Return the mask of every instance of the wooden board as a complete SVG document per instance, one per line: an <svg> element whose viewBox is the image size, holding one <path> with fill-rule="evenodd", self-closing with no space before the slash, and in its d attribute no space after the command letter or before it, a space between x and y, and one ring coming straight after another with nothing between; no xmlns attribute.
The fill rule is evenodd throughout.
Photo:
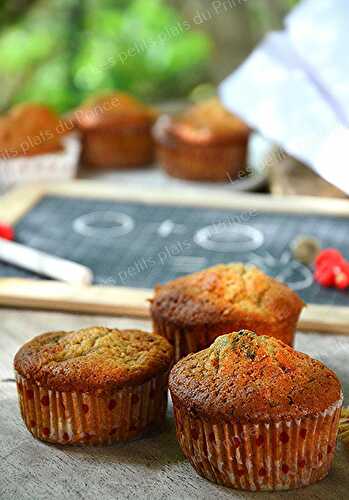
<svg viewBox="0 0 349 500"><path fill-rule="evenodd" d="M263 212L290 214L315 214L327 216L331 215L342 218L349 218L349 202L345 200L293 197L281 198L264 195L240 195L203 193L159 192L132 188L118 187L84 181L54 185L30 186L15 190L2 199L0 203L0 220L12 224L16 223L21 217L45 195L65 196L81 198L90 198L139 201L150 204L173 204L182 206L226 208L238 210L255 210ZM57 282L11 278L0 278L0 304L10 306L83 312L118 315L125 314L137 317L149 317L148 299L152 296L152 290L121 287L96 286L79 288ZM334 331L342 333L349 333L349 308L345 307L320 305L309 305L303 312L299 326L303 330Z"/></svg>
<svg viewBox="0 0 349 500"><path fill-rule="evenodd" d="M19 315L17 310L3 309L1 313L0 360L0 498L6 500L67 499L71 500L99 498L105 500L125 499L156 500L210 500L214 498L233 500L249 499L254 500L344 500L348 498L349 482L348 467L349 449L338 443L334 464L329 476L319 483L297 491L268 493L251 493L224 488L199 477L182 454L176 440L173 418L170 403L164 432L128 443L106 447L74 447L49 445L34 439L25 428L19 412L15 384L4 380L13 378L12 358L22 344L34 336L48 330L72 330L97 324L109 327L151 329L150 322L128 318L98 317L38 311L22 311ZM348 404L349 390L349 337L323 334L306 335L298 332L296 336L296 348L321 360L336 372L343 384L345 403Z"/></svg>

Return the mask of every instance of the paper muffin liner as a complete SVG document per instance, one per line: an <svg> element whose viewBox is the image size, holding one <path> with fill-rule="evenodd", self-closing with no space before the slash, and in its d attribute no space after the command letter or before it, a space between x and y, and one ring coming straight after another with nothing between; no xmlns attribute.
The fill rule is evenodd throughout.
<svg viewBox="0 0 349 500"><path fill-rule="evenodd" d="M226 142L221 144L198 144L186 142L176 139L170 137L166 129L169 122L167 117L161 117L153 128L153 134L156 141L158 161L165 171L171 176L189 180L220 182L224 181L228 182L246 173L247 151L248 140L242 140Z"/></svg>
<svg viewBox="0 0 349 500"><path fill-rule="evenodd" d="M349 445L349 407L343 407L342 409L341 416L339 424L339 430L338 434L339 438L340 439L347 445Z"/></svg>
<svg viewBox="0 0 349 500"><path fill-rule="evenodd" d="M45 181L58 181L72 178L76 176L80 153L80 141L77 133L72 133L62 138L64 149L55 153L37 155L29 157L24 156L20 157L5 159L0 159L0 186L4 188L10 187L16 184Z"/></svg>
<svg viewBox="0 0 349 500"><path fill-rule="evenodd" d="M210 346L218 336L234 331L238 331L242 328L238 325L226 328L218 327L215 325L200 326L190 328L180 327L165 321L153 313L153 332L166 338L174 348L175 363L183 357L191 353L197 352ZM284 326L280 324L280 331L284 334L284 338L275 331L271 331L270 336L277 338L293 347L296 325L293 329L291 324ZM286 343L286 335L288 341ZM254 330L255 328L250 328Z"/></svg>
<svg viewBox="0 0 349 500"><path fill-rule="evenodd" d="M155 146L150 132L151 124L146 124L142 126L130 126L122 128L117 127L105 129L95 129L83 131L82 152L82 162L87 167L118 170L119 169L129 169L149 166L154 162Z"/></svg>
<svg viewBox="0 0 349 500"><path fill-rule="evenodd" d="M209 346L214 340L208 333L208 329L198 327L193 330L177 327L159 318L153 317L153 332L164 337L165 337L174 348L174 354L175 362L190 353L197 352Z"/></svg>
<svg viewBox="0 0 349 500"><path fill-rule="evenodd" d="M231 422L211 423L207 420L196 418L174 404L177 438L184 454L199 474L209 480L233 488L252 491L261 490L285 490L303 487L318 481L326 476L331 466L335 451L338 426L342 403L342 399L320 414L295 420L255 424L242 424Z"/></svg>
<svg viewBox="0 0 349 500"><path fill-rule="evenodd" d="M153 427L158 427L163 423L167 407L167 392L169 371L167 371L138 386L128 386L107 395L97 395L90 393L56 391L41 387L16 373L16 378L20 409L24 421L26 426L33 436L45 441L62 444L108 444L120 441L126 441L140 436Z"/></svg>

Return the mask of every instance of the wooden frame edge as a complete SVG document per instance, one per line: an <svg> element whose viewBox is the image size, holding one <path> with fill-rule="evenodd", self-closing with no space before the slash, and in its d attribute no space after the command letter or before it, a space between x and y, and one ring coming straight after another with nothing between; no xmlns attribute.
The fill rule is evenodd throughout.
<svg viewBox="0 0 349 500"><path fill-rule="evenodd" d="M76 287L62 282L21 279L15 278L2 278L0 282L0 305L4 306L83 313L116 316L126 316L145 319L150 319L149 302L153 295L153 289L140 289L121 287L106 287L102 286ZM298 330L306 332L316 331L314 332L349 334L349 307L320 305L310 304L303 311L298 324Z"/></svg>
<svg viewBox="0 0 349 500"><path fill-rule="evenodd" d="M33 206L47 192L45 186L37 185L31 186L23 186L10 191L0 198L0 222L8 224L13 224Z"/></svg>
<svg viewBox="0 0 349 500"><path fill-rule="evenodd" d="M0 305L4 306L50 310L107 315L126 316L144 318L149 318L149 305L148 301L152 295L152 290L131 288L100 286L96 285L87 287L70 285L62 282L45 280L36 280L16 278L1 278L0 283Z"/></svg>
<svg viewBox="0 0 349 500"><path fill-rule="evenodd" d="M258 194L231 193L227 192L217 193L201 188L200 192L188 190L168 190L164 191L160 189L145 190L141 187L116 186L87 180L81 180L54 184L40 184L24 186L13 190L0 199L0 221L13 224L43 196L49 195L107 199L125 201L135 201L147 203L164 204L188 205L222 209L261 211L267 213L275 213L310 214L328 216L349 217L349 200L343 199L289 196L282 197Z"/></svg>
<svg viewBox="0 0 349 500"><path fill-rule="evenodd" d="M92 197L137 201L147 203L168 204L202 206L210 208L225 208L239 210L259 210L265 212L272 212L302 214L334 215L340 217L349 217L349 200L343 199L309 197L305 196L292 196L282 197L256 193L252 194L223 192L213 192L202 187L199 191L171 189L164 190L157 188L149 190L142 187L116 186L85 180L46 186L46 193L76 197Z"/></svg>

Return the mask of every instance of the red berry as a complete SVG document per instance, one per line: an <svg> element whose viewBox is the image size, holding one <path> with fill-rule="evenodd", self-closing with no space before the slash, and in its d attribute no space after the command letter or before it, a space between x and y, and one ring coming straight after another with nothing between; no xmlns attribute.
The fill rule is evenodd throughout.
<svg viewBox="0 0 349 500"><path fill-rule="evenodd" d="M8 240L14 240L15 235L14 232L13 228L9 225L5 224L0 224L0 238L2 238Z"/></svg>
<svg viewBox="0 0 349 500"><path fill-rule="evenodd" d="M349 276L342 272L335 272L335 284L337 288L342 289L346 289L349 285Z"/></svg>
<svg viewBox="0 0 349 500"><path fill-rule="evenodd" d="M344 261L344 262L334 267L335 283L336 287L340 289L344 289L348 287L349 285L349 263Z"/></svg>
<svg viewBox="0 0 349 500"><path fill-rule="evenodd" d="M320 269L316 268L314 275L315 280L321 285L327 287L329 287L334 286L335 282L335 277L333 269L333 267L328 267L326 268Z"/></svg>
<svg viewBox="0 0 349 500"><path fill-rule="evenodd" d="M342 289L349 287L349 264L342 255L341 252L333 248L329 248L320 252L315 261L315 268L314 279L323 286L328 287L336 286L337 288Z"/></svg>
<svg viewBox="0 0 349 500"><path fill-rule="evenodd" d="M317 256L315 260L315 267L317 268L321 266L325 263L329 264L330 263L338 263L338 264L344 261L344 259L341 253L341 252L336 249L332 248L327 248L329 249L322 250Z"/></svg>

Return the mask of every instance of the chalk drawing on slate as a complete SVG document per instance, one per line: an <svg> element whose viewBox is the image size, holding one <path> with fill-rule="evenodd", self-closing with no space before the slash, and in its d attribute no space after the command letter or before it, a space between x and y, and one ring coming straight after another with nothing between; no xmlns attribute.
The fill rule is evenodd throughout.
<svg viewBox="0 0 349 500"><path fill-rule="evenodd" d="M133 219L128 215L124 213L111 211L98 211L85 214L77 218L73 222L73 229L78 233L84 236L93 237L107 236L114 237L118 237L123 236L129 233L134 229L135 223Z"/></svg>
<svg viewBox="0 0 349 500"><path fill-rule="evenodd" d="M256 212L202 207L147 204L141 202L53 196L44 197L17 221L15 226L16 238L18 242L49 253L78 262L92 268L96 285L112 285L135 288L151 288L155 285L215 264L235 261L255 263L268 274L284 281L297 290L304 301L308 303L349 306L349 292L323 288L312 281L312 269L293 261L290 251L290 242L301 233L320 239L323 248L334 247L348 255L349 241L348 218L331 216ZM230 228L239 223L244 227L249 226L264 237L263 244L254 250L244 251L240 245L240 252L209 250L193 241L196 234L207 226L214 226L212 234L216 235L219 228ZM120 220L106 221L101 225L110 229L92 237L74 230L74 222L90 213L122 213L133 221L126 224L128 232L120 236ZM33 279L42 279L42 277L21 269L0 262L0 277L27 277ZM225 235L221 238L224 243L231 243L232 235ZM114 225L117 229L114 235L109 226ZM92 226L93 221L89 220L87 225ZM161 227L162 237L157 231Z"/></svg>
<svg viewBox="0 0 349 500"><path fill-rule="evenodd" d="M175 257L174 255L169 261L169 265L173 271L179 274L186 274L194 272L199 271L207 267L207 259L203 257L189 256L181 256Z"/></svg>
<svg viewBox="0 0 349 500"><path fill-rule="evenodd" d="M182 224L178 224L174 223L171 219L167 219L160 224L157 231L158 235L163 238L166 238L172 234L182 234L186 232L186 226Z"/></svg>
<svg viewBox="0 0 349 500"><path fill-rule="evenodd" d="M261 231L249 225L238 224L234 224L227 227L216 225L210 225L200 229L194 236L194 242L206 250L221 252L235 252L239 253L244 252L249 252L260 248L264 242L264 236Z"/></svg>
<svg viewBox="0 0 349 500"><path fill-rule="evenodd" d="M290 251L286 250L281 255L279 259L275 258L271 253L266 251L263 255L253 253L249 255L249 263L254 264L263 270L265 273L274 277L280 281L286 284L295 291L301 291L313 285L314 281L311 269L299 262L293 259Z"/></svg>

